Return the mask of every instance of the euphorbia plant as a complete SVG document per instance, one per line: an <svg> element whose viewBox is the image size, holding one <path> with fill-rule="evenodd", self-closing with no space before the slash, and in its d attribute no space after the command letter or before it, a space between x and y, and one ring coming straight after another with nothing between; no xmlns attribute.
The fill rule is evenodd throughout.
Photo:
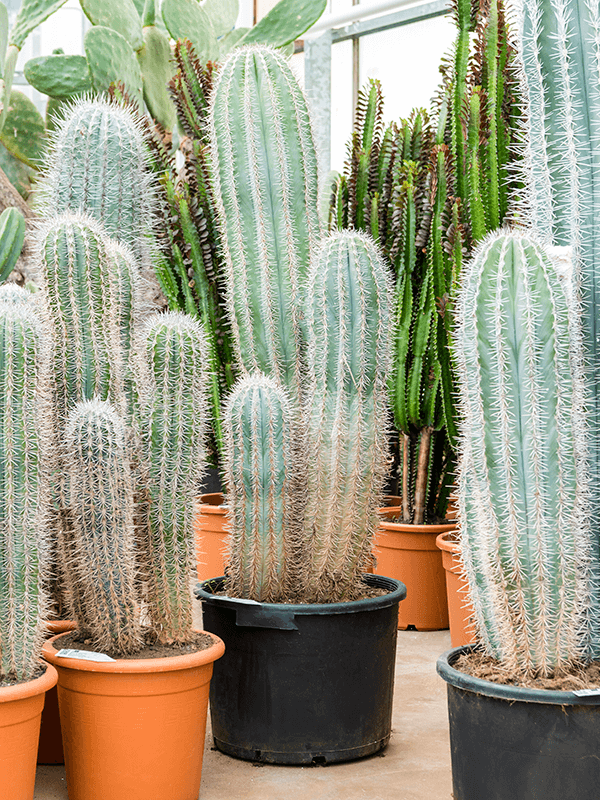
<svg viewBox="0 0 600 800"><path fill-rule="evenodd" d="M316 158L306 101L290 68L280 56L266 47L246 48L230 56L218 73L210 116L213 166L227 270L228 309L240 361L249 374L233 391L226 416L228 447L227 486L232 535L228 591L261 601L332 602L352 599L362 592L360 576L368 563L387 460L385 383L390 361L391 333L390 285L387 268L371 239L356 232L342 232L321 240L317 209Z"/></svg>

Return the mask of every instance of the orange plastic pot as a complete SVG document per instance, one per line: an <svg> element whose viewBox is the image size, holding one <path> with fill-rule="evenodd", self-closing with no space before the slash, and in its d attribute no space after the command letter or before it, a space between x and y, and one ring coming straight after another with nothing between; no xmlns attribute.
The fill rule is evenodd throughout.
<svg viewBox="0 0 600 800"><path fill-rule="evenodd" d="M196 547L197 573L200 581L207 580L215 576L223 575L225 571L225 563L224 554L229 533L226 515L226 507L223 503L223 494L219 492L201 495L194 518L194 528Z"/></svg>
<svg viewBox="0 0 600 800"><path fill-rule="evenodd" d="M47 765L64 763L64 756L60 723L57 688L53 686L47 693L41 719L40 735L38 748L37 763ZM73 621L57 620L46 621L46 627L49 633L53 635L64 632L69 632L77 626Z"/></svg>
<svg viewBox="0 0 600 800"><path fill-rule="evenodd" d="M108 662L95 662L56 656L63 633L47 641L43 648L44 657L56 666L59 675L58 692L69 800L196 800L200 788L209 688L214 661L222 656L225 644L211 633L214 643L208 650L168 658L119 660Z"/></svg>
<svg viewBox="0 0 600 800"><path fill-rule="evenodd" d="M403 581L407 589L406 598L399 607L398 627L403 630L413 627L419 631L437 630L449 628L449 618L445 576L441 552L436 545L437 534L457 529L454 522L436 525L414 525L393 521L399 514L399 498L389 497L388 506L378 510L380 521L375 537L373 552L377 562L376 573Z"/></svg>
<svg viewBox="0 0 600 800"><path fill-rule="evenodd" d="M0 688L0 797L4 800L32 800L34 793L36 766L36 759L42 711L46 692L57 684L57 672L53 666L47 665L46 672L40 677L26 683Z"/></svg>
<svg viewBox="0 0 600 800"><path fill-rule="evenodd" d="M460 556L461 548L454 532L448 532L437 535L436 544L442 553L442 561L446 574L446 582L451 640L452 648L475 643L475 638L473 624L473 609L467 598L467 583L462 574L462 565Z"/></svg>

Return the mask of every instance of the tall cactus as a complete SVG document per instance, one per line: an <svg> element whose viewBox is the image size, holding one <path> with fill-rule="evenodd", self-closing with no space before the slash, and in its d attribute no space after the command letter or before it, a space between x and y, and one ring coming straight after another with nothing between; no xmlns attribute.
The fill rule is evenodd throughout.
<svg viewBox="0 0 600 800"><path fill-rule="evenodd" d="M525 157L523 175L525 192L521 211L534 228L556 246L572 246L576 265L582 275L583 334L589 361L588 375L592 385L589 409L592 444L590 451L590 465L595 478L593 519L597 520L600 512L600 492L597 488L600 474L600 335L598 329L600 310L600 230L597 222L600 212L600 163L598 156L600 145L600 8L597 2L588 3L577 0L524 0L519 7L519 53L525 101L523 148ZM596 654L600 656L600 628L594 637ZM597 591L592 602L600 615L600 596ZM600 529L596 523L596 549L600 554Z"/></svg>
<svg viewBox="0 0 600 800"><path fill-rule="evenodd" d="M68 211L85 213L102 224L108 235L128 247L143 267L148 267L153 247L151 235L155 215L154 194L148 166L148 153L142 127L131 110L98 98L77 100L54 131L47 161L48 169L39 184L39 200L42 213L55 214Z"/></svg>
<svg viewBox="0 0 600 800"><path fill-rule="evenodd" d="M392 322L390 299L392 294L388 270L372 241L358 232L341 232L324 240L312 266L307 289L308 377L307 381L308 463L306 526L311 542L311 558L308 592L317 601L351 599L370 555L373 534L377 524L375 515L387 467L388 410L387 405L387 377L391 362Z"/></svg>
<svg viewBox="0 0 600 800"><path fill-rule="evenodd" d="M73 598L78 626L82 636L92 638L95 647L107 653L126 654L133 652L141 646L135 554L134 503L132 476L126 446L126 434L123 422L108 402L96 400L89 400L77 404L69 414L65 437L66 466L68 470L70 490L70 522L65 539L69 564L67 583Z"/></svg>
<svg viewBox="0 0 600 800"><path fill-rule="evenodd" d="M227 482L231 529L230 552L227 586L228 593L261 602L283 602L298 591L295 571L299 565L298 550L302 541L304 469L300 444L301 436L297 414L285 390L272 379L258 372L240 379L229 398L225 415L227 439Z"/></svg>
<svg viewBox="0 0 600 800"><path fill-rule="evenodd" d="M218 204L227 277L227 302L239 359L247 371L260 370L273 376L289 389L295 399L299 398L304 342L302 327L302 288L308 272L310 253L320 234L318 211L317 162L312 131L304 96L287 62L277 52L265 47L250 47L234 52L221 67L214 90L210 118L211 141L215 194Z"/></svg>
<svg viewBox="0 0 600 800"><path fill-rule="evenodd" d="M458 300L455 344L459 373L461 423L459 487L462 554L480 636L489 654L515 672L547 674L584 655L592 620L587 617L591 587L590 477L586 458L588 429L586 425L581 338L577 318L577 279L567 276L564 288L547 251L526 235L502 231L487 238L464 271Z"/></svg>
<svg viewBox="0 0 600 800"><path fill-rule="evenodd" d="M35 311L26 303L6 301L0 298L0 630L0 675L13 680L29 680L39 668L39 656L44 635L43 621L49 605L44 586L47 577L50 540L49 517L50 506L49 483L53 469L55 452L50 397L50 336Z"/></svg>
<svg viewBox="0 0 600 800"><path fill-rule="evenodd" d="M155 629L163 639L180 641L190 634L192 613L189 579L193 550L193 510L198 478L205 466L205 442L207 431L207 411L205 393L205 376L207 356L207 341L202 327L197 321L180 313L170 312L149 319L142 338L141 348L147 367L147 381L140 389L148 395L142 398L141 427L145 437L144 459L147 463L149 504L147 544L150 615Z"/></svg>

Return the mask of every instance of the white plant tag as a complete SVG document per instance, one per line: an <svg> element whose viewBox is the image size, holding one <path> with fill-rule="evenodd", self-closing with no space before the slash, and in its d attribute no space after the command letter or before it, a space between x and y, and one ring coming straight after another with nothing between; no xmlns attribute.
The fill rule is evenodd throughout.
<svg viewBox="0 0 600 800"><path fill-rule="evenodd" d="M102 662L106 662L116 660L105 654L75 649L62 649L56 653L56 657L75 658L89 661Z"/></svg>
<svg viewBox="0 0 600 800"><path fill-rule="evenodd" d="M599 688L595 688L578 690L574 690L572 693L578 697L595 696L600 696L600 686Z"/></svg>

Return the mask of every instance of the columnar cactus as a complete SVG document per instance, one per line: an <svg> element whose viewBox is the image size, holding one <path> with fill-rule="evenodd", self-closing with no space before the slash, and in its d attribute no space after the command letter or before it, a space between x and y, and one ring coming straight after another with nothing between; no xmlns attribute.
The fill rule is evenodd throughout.
<svg viewBox="0 0 600 800"><path fill-rule="evenodd" d="M254 373L239 380L226 405L225 422L227 448L226 475L231 532L227 587L228 594L264 602L282 602L298 591L295 572L299 564L298 554L302 539L303 523L303 484L304 470L301 448L302 437L296 410L286 392L275 380L260 373Z"/></svg>
<svg viewBox="0 0 600 800"><path fill-rule="evenodd" d="M99 398L117 402L122 395L124 366L119 344L121 336L117 328L113 294L113 265L107 249L108 240L101 227L91 219L81 215L68 212L51 219L41 227L39 234L39 259L42 287L48 302L54 341L53 368L59 419L64 422L69 408L80 400Z"/></svg>
<svg viewBox="0 0 600 800"><path fill-rule="evenodd" d="M49 517L50 507L49 483L54 463L54 447L50 395L50 340L48 332L32 307L25 303L6 301L0 297L0 461L0 675L15 680L29 680L39 668L39 656L44 635L43 622L49 604L43 587L47 576L50 535Z"/></svg>
<svg viewBox="0 0 600 800"><path fill-rule="evenodd" d="M590 477L586 456L588 431L584 416L583 360L576 304L577 281L567 276L564 288L548 253L527 235L502 231L487 238L463 272L457 306L456 352L460 381L460 454L459 491L462 552L479 634L488 652L514 672L547 674L584 655L590 627L587 615L591 589Z"/></svg>
<svg viewBox="0 0 600 800"><path fill-rule="evenodd" d="M359 233L341 232L324 240L311 268L307 290L308 375L307 379L308 461L306 528L311 543L309 595L317 601L351 599L368 561L377 522L375 513L387 468L387 439L388 433L387 378L391 360L392 320L390 301L392 294L388 270L372 240Z"/></svg>
<svg viewBox="0 0 600 800"><path fill-rule="evenodd" d="M130 249L142 267L148 266L152 245L150 235L154 221L154 197L148 165L149 156L141 126L132 111L98 98L93 100L83 99L76 102L54 132L47 162L49 166L39 186L40 207L43 213L54 214L69 211L80 211L99 221L109 235Z"/></svg>
<svg viewBox="0 0 600 800"><path fill-rule="evenodd" d="M310 253L320 234L318 210L317 165L313 136L305 100L297 81L284 58L268 47L250 47L234 52L221 67L214 90L210 118L214 186L220 219L227 277L227 303L240 363L247 371L260 370L273 376L288 388L297 403L303 365L302 288L307 276Z"/></svg>
<svg viewBox="0 0 600 800"><path fill-rule="evenodd" d="M191 628L192 615L189 579L193 550L193 510L199 476L205 467L205 444L207 432L207 413L205 376L208 347L202 326L190 317L173 312L155 316L148 321L142 339L141 348L147 371L147 384L142 383L140 425L145 441L144 460L148 468L147 487L149 498L147 545L147 567L149 607L154 628L167 640L185 640Z"/></svg>
<svg viewBox="0 0 600 800"><path fill-rule="evenodd" d="M591 419L590 467L596 477L592 515L595 521L596 550L600 555L600 494L598 480L600 473L600 338L598 334L598 320L600 312L600 231L597 222L600 211L600 196L597 190L600 180L600 162L597 156L600 146L600 73L599 69L600 11L597 3L581 3L574 0L524 0L519 5L519 53L525 102L525 117L522 144L525 158L523 171L524 201L521 211L535 229L556 246L572 246L576 267L581 271L583 331L589 362L588 375L592 388L588 413ZM593 637L596 656L600 656L600 627ZM600 595L597 591L592 602L600 619ZM600 586L600 572L596 578Z"/></svg>
<svg viewBox="0 0 600 800"><path fill-rule="evenodd" d="M77 404L69 414L65 437L65 463L68 470L70 491L70 523L64 537L69 565L67 584L74 602L79 630L83 636L91 638L95 647L107 653L126 654L133 652L141 646L140 618L137 606L138 591L135 561L134 497L132 477L126 445L125 426L110 404L104 401L88 400Z"/></svg>

